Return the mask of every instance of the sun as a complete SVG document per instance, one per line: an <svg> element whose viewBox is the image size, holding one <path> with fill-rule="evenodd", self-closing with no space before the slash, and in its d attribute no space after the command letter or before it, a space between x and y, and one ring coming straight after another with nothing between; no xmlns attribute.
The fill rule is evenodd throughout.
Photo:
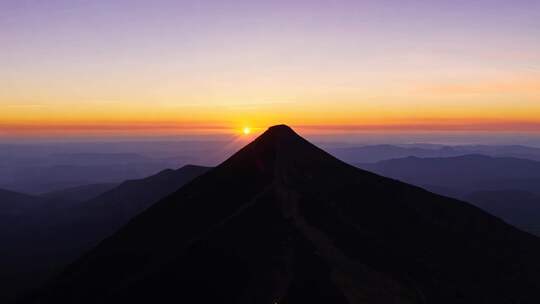
<svg viewBox="0 0 540 304"><path fill-rule="evenodd" d="M242 131L244 135L249 135L251 132L251 128L249 127L244 127Z"/></svg>

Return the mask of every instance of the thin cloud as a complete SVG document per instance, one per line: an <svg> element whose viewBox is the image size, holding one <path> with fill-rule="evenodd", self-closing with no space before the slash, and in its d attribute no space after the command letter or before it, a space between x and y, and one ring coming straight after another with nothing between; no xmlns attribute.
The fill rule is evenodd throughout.
<svg viewBox="0 0 540 304"><path fill-rule="evenodd" d="M505 81L495 81L489 80L470 83L444 83L425 87L420 91L426 91L430 93L449 95L494 94L513 94L536 93L540 93L540 77L536 79L528 79Z"/></svg>

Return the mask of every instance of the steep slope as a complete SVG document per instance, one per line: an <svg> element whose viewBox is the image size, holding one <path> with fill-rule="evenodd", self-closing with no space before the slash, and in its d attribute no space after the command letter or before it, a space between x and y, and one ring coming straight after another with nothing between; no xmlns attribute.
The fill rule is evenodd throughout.
<svg viewBox="0 0 540 304"><path fill-rule="evenodd" d="M334 158L307 142L285 126L275 126L223 163L151 207L70 267L33 300L37 303L144 303L150 302L217 303L538 303L540 241L465 203L429 193L421 189L354 168Z"/></svg>

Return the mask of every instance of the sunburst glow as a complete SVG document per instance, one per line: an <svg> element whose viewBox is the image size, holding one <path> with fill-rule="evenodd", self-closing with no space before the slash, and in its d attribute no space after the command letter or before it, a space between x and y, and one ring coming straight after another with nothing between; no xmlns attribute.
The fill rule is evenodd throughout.
<svg viewBox="0 0 540 304"><path fill-rule="evenodd" d="M249 135L251 132L251 128L249 127L244 127L242 131L244 135Z"/></svg>

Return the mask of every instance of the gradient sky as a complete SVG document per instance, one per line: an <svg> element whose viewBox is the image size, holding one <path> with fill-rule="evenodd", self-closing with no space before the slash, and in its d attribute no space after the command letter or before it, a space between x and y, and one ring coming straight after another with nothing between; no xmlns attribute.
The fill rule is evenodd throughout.
<svg viewBox="0 0 540 304"><path fill-rule="evenodd" d="M263 128L271 124L284 123L317 131L435 131L540 132L540 0L469 0L427 1L423 0L335 1L228 1L50 0L46 1L0 0L0 137L21 137L39 134L59 135L165 134L223 132L238 130L245 125Z"/></svg>

